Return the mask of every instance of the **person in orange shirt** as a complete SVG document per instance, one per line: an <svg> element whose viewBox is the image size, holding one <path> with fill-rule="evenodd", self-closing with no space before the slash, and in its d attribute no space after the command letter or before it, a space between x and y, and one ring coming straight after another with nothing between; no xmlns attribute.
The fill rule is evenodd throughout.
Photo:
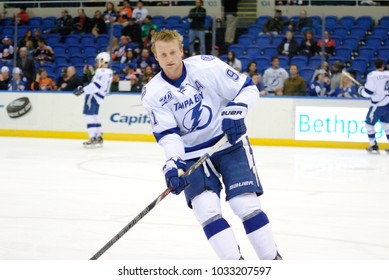
<svg viewBox="0 0 389 280"><path fill-rule="evenodd" d="M119 16L118 23L123 24L121 25L125 25L128 23L128 19L132 18L133 11L131 7L130 6L130 1L128 0L124 0L123 2L123 6L119 11Z"/></svg>
<svg viewBox="0 0 389 280"><path fill-rule="evenodd" d="M56 90L57 88L56 84L54 82L51 78L47 76L47 73L45 69L41 68L40 68L37 73L35 81L31 84L31 90L36 90L45 91Z"/></svg>

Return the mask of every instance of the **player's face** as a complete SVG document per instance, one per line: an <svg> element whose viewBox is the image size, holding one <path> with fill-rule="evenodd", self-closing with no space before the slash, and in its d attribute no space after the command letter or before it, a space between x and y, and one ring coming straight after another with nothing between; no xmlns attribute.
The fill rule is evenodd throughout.
<svg viewBox="0 0 389 280"><path fill-rule="evenodd" d="M183 65L182 64L183 51L178 42L176 41L171 41L167 42L161 41L157 41L155 44L155 51L156 49L155 57L158 62L160 66L169 79L175 80L179 78L182 74Z"/></svg>

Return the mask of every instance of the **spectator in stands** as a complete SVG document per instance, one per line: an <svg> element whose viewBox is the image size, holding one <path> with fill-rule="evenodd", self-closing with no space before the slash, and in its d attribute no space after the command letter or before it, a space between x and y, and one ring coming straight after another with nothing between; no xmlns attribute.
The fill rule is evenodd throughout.
<svg viewBox="0 0 389 280"><path fill-rule="evenodd" d="M151 42L154 35L156 34L157 30L154 28L153 28L149 29L149 31L148 35L143 41L143 48L148 48L150 49L152 44Z"/></svg>
<svg viewBox="0 0 389 280"><path fill-rule="evenodd" d="M273 56L271 60L272 67L269 68L265 70L263 77L263 81L266 88L267 94L272 95L276 95L276 91L277 89L282 91L284 85L284 81L288 78L288 74L286 70L283 68L279 66L279 60L278 56Z"/></svg>
<svg viewBox="0 0 389 280"><path fill-rule="evenodd" d="M106 2L106 6L105 4L106 9L103 13L102 16L105 23L107 24L116 22L118 19L118 14L115 10L114 3L112 2Z"/></svg>
<svg viewBox="0 0 389 280"><path fill-rule="evenodd" d="M45 69L43 68L39 68L38 73L37 72L35 81L31 84L31 90L39 91L37 90L44 91L49 91L56 90L57 88L54 82L51 78L47 76L47 73Z"/></svg>
<svg viewBox="0 0 389 280"><path fill-rule="evenodd" d="M360 3L361 6L376 6L380 5L380 3L376 1L368 0L362 0Z"/></svg>
<svg viewBox="0 0 389 280"><path fill-rule="evenodd" d="M113 61L119 62L121 63L125 63L128 49L130 49L129 42L129 38L126 36L121 35L120 40L119 48L117 51L113 51L112 53L112 57Z"/></svg>
<svg viewBox="0 0 389 280"><path fill-rule="evenodd" d="M38 42L38 46L35 51L35 55L34 57L35 61L41 64L43 64L49 62L54 62L54 53L53 49L45 44L45 40L44 39L40 39L36 42Z"/></svg>
<svg viewBox="0 0 389 280"><path fill-rule="evenodd" d="M91 22L92 28L92 34L93 34L97 37L101 34L107 34L107 28L103 18L100 10L96 10Z"/></svg>
<svg viewBox="0 0 389 280"><path fill-rule="evenodd" d="M13 19L13 24L15 24L15 19L18 19L18 25L27 25L29 21L29 16L26 10L27 8L23 6L19 8L19 11Z"/></svg>
<svg viewBox="0 0 389 280"><path fill-rule="evenodd" d="M150 66L154 69L152 70L155 71L157 64L156 66L156 62L154 58L151 54L149 49L143 49L140 56L137 60L136 62L136 66L137 68L142 70L143 71L146 66Z"/></svg>
<svg viewBox="0 0 389 280"><path fill-rule="evenodd" d="M143 75L141 79L141 82L143 86L147 84L154 76L154 72L152 67L148 65L148 67L147 65L143 71Z"/></svg>
<svg viewBox="0 0 389 280"><path fill-rule="evenodd" d="M340 97L349 98L358 98L359 96L358 92L358 88L347 76L343 75L342 74L339 87L336 89L332 96L335 97L342 98ZM354 77L355 79L355 71L351 70L349 70L350 75Z"/></svg>
<svg viewBox="0 0 389 280"><path fill-rule="evenodd" d="M328 31L325 31L324 34L324 45L322 39L319 39L317 44L318 48L318 51L319 55L323 55L328 59L329 57L334 55L335 49L335 41L332 39L331 39ZM323 44L324 46L324 53L323 50Z"/></svg>
<svg viewBox="0 0 389 280"><path fill-rule="evenodd" d="M306 10L302 10L301 12L300 10L300 17L297 22L291 22L290 26L289 24L289 29L294 32L297 33L305 33L305 31L310 30L311 30L313 26L312 19L311 19L307 16L307 12Z"/></svg>
<svg viewBox="0 0 389 280"><path fill-rule="evenodd" d="M278 53L281 55L289 56L290 58L298 54L299 46L298 47L298 42L294 39L293 34L291 31L287 31L285 35L285 37L278 46Z"/></svg>
<svg viewBox="0 0 389 280"><path fill-rule="evenodd" d="M288 96L306 96L306 83L304 79L298 74L298 68L296 64L292 64L291 63L289 73L290 71L290 77L289 77L284 81L283 94L283 95Z"/></svg>
<svg viewBox="0 0 389 280"><path fill-rule="evenodd" d="M136 75L132 74L127 78L130 80L131 84L131 88L130 92L142 92L143 87L142 83L141 83Z"/></svg>
<svg viewBox="0 0 389 280"><path fill-rule="evenodd" d="M257 65L255 61L250 61L252 62L249 62L246 68L246 71L242 74L244 74L249 77L250 77L255 74L258 74L257 67Z"/></svg>
<svg viewBox="0 0 389 280"><path fill-rule="evenodd" d="M139 43L139 44L142 43L142 34L141 36L142 30L140 24L136 23L136 19L135 18L131 18L128 20L128 24L122 29L122 35L130 37L133 43L134 42Z"/></svg>
<svg viewBox="0 0 389 280"><path fill-rule="evenodd" d="M82 80L77 74L76 69L74 66L69 66L67 69L66 73L64 73L62 84L58 85L59 90L64 91L74 91L78 86L82 86L83 85Z"/></svg>
<svg viewBox="0 0 389 280"><path fill-rule="evenodd" d="M301 0L288 0L286 1L276 1L276 4L279 5L303 5L303 1Z"/></svg>
<svg viewBox="0 0 389 280"><path fill-rule="evenodd" d="M128 63L123 70L123 73L127 74L126 75L126 79L129 80L130 75L135 74L133 75L137 75L141 73L141 72L140 68L139 70L136 69L136 65L131 63Z"/></svg>
<svg viewBox="0 0 389 280"><path fill-rule="evenodd" d="M35 75L35 69L34 62L33 58L29 57L28 54L26 46L19 49L19 58L17 59L16 66L20 68L24 74L27 80L28 84L28 88L30 88L30 86L34 79Z"/></svg>
<svg viewBox="0 0 389 280"><path fill-rule="evenodd" d="M18 45L19 49L26 46L26 42L30 40L34 43L36 49L36 47L37 47L35 38L32 35L32 31L31 29L27 29L23 37L19 40L19 44Z"/></svg>
<svg viewBox="0 0 389 280"><path fill-rule="evenodd" d="M315 72L315 77L314 79L310 84L309 90L307 94L308 96L312 96L325 97L329 95L330 91L330 80L325 70L321 69Z"/></svg>
<svg viewBox="0 0 389 280"><path fill-rule="evenodd" d="M335 91L340 85L341 78L342 74L342 71L344 67L343 63L340 61L336 61L332 64L331 69L331 77L330 82L331 80L330 86L331 84L330 89L331 87L330 95L334 95L333 94Z"/></svg>
<svg viewBox="0 0 389 280"><path fill-rule="evenodd" d="M106 48L106 51L111 53L111 59L113 63L116 60L118 51L119 51L120 46L116 37L112 37L111 45L108 44Z"/></svg>
<svg viewBox="0 0 389 280"><path fill-rule="evenodd" d="M86 15L84 9L80 8L76 11L78 12L78 16L74 18L73 23L73 29L75 33L91 33L92 27L92 19L87 16Z"/></svg>
<svg viewBox="0 0 389 280"><path fill-rule="evenodd" d="M238 58L237 59L234 51L228 51L227 56L227 60L225 62L233 68L239 72L243 71L242 70L242 65L241 61Z"/></svg>
<svg viewBox="0 0 389 280"><path fill-rule="evenodd" d="M28 56L32 58L35 56L35 52L36 48L31 40L30 40L26 42L26 45Z"/></svg>
<svg viewBox="0 0 389 280"><path fill-rule="evenodd" d="M110 89L110 92L118 92L119 90L120 74L115 71L113 71L113 76Z"/></svg>
<svg viewBox="0 0 389 280"><path fill-rule="evenodd" d="M140 25L142 24L147 15L149 15L149 11L143 6L143 1L139 0L136 5L136 7L133 11L133 15L132 15L135 19L135 23L139 24Z"/></svg>
<svg viewBox="0 0 389 280"><path fill-rule="evenodd" d="M7 66L3 66L2 68L1 66L0 81L0 90L8 90L8 87L11 80L11 77L9 75L9 68Z"/></svg>
<svg viewBox="0 0 389 280"><path fill-rule="evenodd" d="M300 54L303 55L310 57L315 55L317 50L317 43L315 39L314 40L313 32L310 30L306 30L308 31L305 31L303 40L301 41L300 48Z"/></svg>
<svg viewBox="0 0 389 280"><path fill-rule="evenodd" d="M239 0L224 0L224 12L226 23L226 27L225 32L224 41L227 46L234 43L238 19L237 13L238 9L238 4Z"/></svg>
<svg viewBox="0 0 389 280"><path fill-rule="evenodd" d="M66 9L62 9L61 12L61 17L58 18L56 22L56 27L54 30L50 30L47 32L52 33L59 33L62 37L62 41L64 41L66 35L70 34L72 32L73 28L73 21L72 17Z"/></svg>
<svg viewBox="0 0 389 280"><path fill-rule="evenodd" d="M128 64L130 64L135 65L137 60L137 53L132 49L128 49L127 52L126 59L125 63Z"/></svg>
<svg viewBox="0 0 389 280"><path fill-rule="evenodd" d="M16 67L13 70L13 75L11 80L8 86L8 90L11 91L24 91L28 89L27 86L27 80L24 76L23 78L23 74L20 68Z"/></svg>
<svg viewBox="0 0 389 280"><path fill-rule="evenodd" d="M282 30L285 24L282 17L282 11L280 10L276 10L273 18L268 19L263 28L263 33L268 34L274 35L274 36L282 33Z"/></svg>
<svg viewBox="0 0 389 280"><path fill-rule="evenodd" d="M118 23L122 24L124 26L128 24L128 19L132 18L133 14L133 11L130 5L130 1L128 0L124 0L123 3L123 7L119 9L118 14L119 18L118 19Z"/></svg>
<svg viewBox="0 0 389 280"><path fill-rule="evenodd" d="M82 80L84 84L89 84L91 82L93 77L95 73L95 70L93 66L91 65L85 65L83 69L83 75Z"/></svg>
<svg viewBox="0 0 389 280"><path fill-rule="evenodd" d="M255 74L251 75L251 78L253 82L256 86L261 96L267 95L266 94L266 92L265 87L262 81L261 76L259 73L253 73Z"/></svg>
<svg viewBox="0 0 389 280"><path fill-rule="evenodd" d="M195 43L196 37L200 42L200 54L204 55L206 54L205 43L205 27L206 9L202 7L203 3L202 0L195 0L195 7L190 10L189 13L188 17L190 21L190 25L188 37L189 37L189 52L192 53L195 51Z"/></svg>
<svg viewBox="0 0 389 280"><path fill-rule="evenodd" d="M6 36L5 36L2 41L2 45L0 45L0 57L4 64L11 64L14 56L14 47L12 46L12 42L10 38Z"/></svg>
<svg viewBox="0 0 389 280"><path fill-rule="evenodd" d="M156 30L158 29L157 25L152 22L152 17L149 15L148 14L145 18L141 28L142 30L142 40L144 41L147 37L149 35L149 31L150 29L154 29Z"/></svg>
<svg viewBox="0 0 389 280"><path fill-rule="evenodd" d="M214 46L213 49L212 55L216 57L220 58L220 54L221 55L219 46Z"/></svg>
<svg viewBox="0 0 389 280"><path fill-rule="evenodd" d="M34 37L34 42L33 40L35 48L38 47L38 42L37 44L38 40L40 40L41 39L45 41L45 38L42 36L41 31L39 28L34 28L33 33L34 33L33 37L34 35L33 39Z"/></svg>

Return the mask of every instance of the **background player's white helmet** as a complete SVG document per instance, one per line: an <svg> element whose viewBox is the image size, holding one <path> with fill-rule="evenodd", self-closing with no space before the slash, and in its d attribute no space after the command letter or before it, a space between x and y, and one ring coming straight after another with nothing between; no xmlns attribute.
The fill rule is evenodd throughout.
<svg viewBox="0 0 389 280"><path fill-rule="evenodd" d="M99 68L103 66L106 62L108 66L108 64L110 61L110 57L109 53L105 52L103 52L99 53L96 57L96 60Z"/></svg>

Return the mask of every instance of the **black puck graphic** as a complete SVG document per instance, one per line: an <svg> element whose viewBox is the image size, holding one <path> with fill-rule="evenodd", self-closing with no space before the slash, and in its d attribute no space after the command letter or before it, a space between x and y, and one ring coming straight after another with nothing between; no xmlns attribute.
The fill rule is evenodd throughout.
<svg viewBox="0 0 389 280"><path fill-rule="evenodd" d="M26 97L21 97L23 98L19 98L9 103L6 108L8 114L10 118L16 118L20 117L24 115L30 111L32 107L30 100Z"/></svg>

